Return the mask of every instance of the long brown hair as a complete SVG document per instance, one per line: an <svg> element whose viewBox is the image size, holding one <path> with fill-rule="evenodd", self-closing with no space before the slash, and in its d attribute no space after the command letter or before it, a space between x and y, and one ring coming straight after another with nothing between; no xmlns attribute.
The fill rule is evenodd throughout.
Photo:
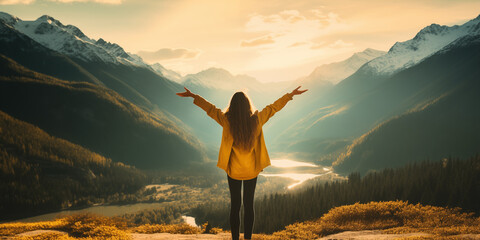
<svg viewBox="0 0 480 240"><path fill-rule="evenodd" d="M253 107L245 93L241 92L236 92L232 97L229 107L226 113L227 118L230 124L230 130L233 137L235 146L244 150L250 150L253 146L254 138L254 134L258 123L256 115L253 115Z"/></svg>

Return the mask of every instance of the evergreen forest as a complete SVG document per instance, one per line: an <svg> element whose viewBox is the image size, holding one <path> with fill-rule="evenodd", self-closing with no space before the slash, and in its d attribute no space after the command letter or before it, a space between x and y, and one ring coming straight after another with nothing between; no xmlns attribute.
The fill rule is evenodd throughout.
<svg viewBox="0 0 480 240"><path fill-rule="evenodd" d="M376 172L371 172L362 177L359 173L351 173L346 181L340 181L321 183L295 191L281 194L279 193L258 197L255 202L255 228L257 232L270 233L280 230L290 224L316 219L335 207L357 203L367 203L373 201L385 201L402 200L414 204L418 203L429 205L447 207L459 207L465 211L480 215L480 205L478 201L480 197L480 157L478 155L467 160L451 159L444 159L440 161L426 161L418 163L412 163L398 169L386 169ZM229 202L210 202L202 205L192 210L192 214L196 219L197 223L209 222L212 226L229 229L229 222L224 220L229 218Z"/></svg>

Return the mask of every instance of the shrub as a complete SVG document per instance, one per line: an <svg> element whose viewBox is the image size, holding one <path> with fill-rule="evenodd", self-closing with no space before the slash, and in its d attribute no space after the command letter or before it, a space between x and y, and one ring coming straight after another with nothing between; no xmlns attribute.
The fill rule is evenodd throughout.
<svg viewBox="0 0 480 240"><path fill-rule="evenodd" d="M128 228L128 224L125 219L117 218L113 218L101 216L89 213L84 213L80 214L70 215L61 219L66 223L59 229L66 232L70 235L76 237L89 237L113 235L117 234L119 238L124 237L120 230L125 230Z"/></svg>
<svg viewBox="0 0 480 240"><path fill-rule="evenodd" d="M207 222L203 224L201 228L202 228L202 233L205 234L217 234L223 232L223 229L221 228L213 227L209 224L208 220Z"/></svg>
<svg viewBox="0 0 480 240"><path fill-rule="evenodd" d="M0 224L0 236L12 236L29 231L39 230L41 229L45 230L52 229L56 229L60 228L65 225L65 221L61 220L63 219L57 219L59 220L51 221L47 221L28 223L24 223L20 222L16 223L10 223Z"/></svg>
<svg viewBox="0 0 480 240"><path fill-rule="evenodd" d="M196 227L194 227L184 223L180 224L171 225L165 224L147 224L136 227L132 230L133 232L142 233L152 234L153 233L162 233L183 234L195 234L200 233L200 229Z"/></svg>
<svg viewBox="0 0 480 240"><path fill-rule="evenodd" d="M388 202L372 202L364 204L356 204L337 207L332 209L318 220L292 224L285 227L285 230L279 231L274 233L272 238L263 238L266 239L279 239L283 238L296 239L309 239L345 231L379 230L383 230L387 233L407 233L420 231L432 234L439 237L460 234L476 234L480 233L480 218L474 218L472 213L462 213L460 208L449 208L430 206L424 206L420 204L413 205L403 201L390 201Z"/></svg>

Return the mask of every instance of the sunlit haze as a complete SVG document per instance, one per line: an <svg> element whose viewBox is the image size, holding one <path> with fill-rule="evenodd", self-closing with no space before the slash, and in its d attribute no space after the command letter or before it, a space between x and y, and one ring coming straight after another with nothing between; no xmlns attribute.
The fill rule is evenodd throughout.
<svg viewBox="0 0 480 240"><path fill-rule="evenodd" d="M77 26L88 36L95 39L102 38L110 42L117 43L129 52L139 54L149 63L159 63L182 74L194 73L212 67L224 68L235 74L248 74L262 81L274 81L293 80L309 74L316 66L345 59L354 53L369 48L387 51L396 41L409 40L422 28L433 23L448 25L461 24L477 16L480 8L480 1L379 1L250 1L240 0L236 1L210 0L204 1L184 0L168 1L146 0L52 0L48 1L32 0L0 0L1 10L14 15L24 20L33 20L45 14L50 15L63 23Z"/></svg>
<svg viewBox="0 0 480 240"><path fill-rule="evenodd" d="M274 167L284 168L299 167L319 167L316 165L311 163L301 162L284 159L272 159L271 161L271 165Z"/></svg>

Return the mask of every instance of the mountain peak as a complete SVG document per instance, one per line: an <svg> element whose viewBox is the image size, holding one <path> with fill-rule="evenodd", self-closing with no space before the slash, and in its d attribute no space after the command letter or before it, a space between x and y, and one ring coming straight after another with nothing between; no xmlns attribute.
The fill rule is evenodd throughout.
<svg viewBox="0 0 480 240"><path fill-rule="evenodd" d="M422 38L424 35L429 34L435 35L439 35L449 30L450 27L443 25L436 24L434 23L424 28L418 32L414 39Z"/></svg>
<svg viewBox="0 0 480 240"><path fill-rule="evenodd" d="M363 65L369 61L376 58L386 54L385 51L376 50L371 48L368 48L363 51L354 53L351 57L339 62L335 62L327 64L324 64L315 68L313 72L308 76L299 80L303 85L308 86L314 84L319 84L324 85L325 81L335 84L339 82L355 72Z"/></svg>
<svg viewBox="0 0 480 240"><path fill-rule="evenodd" d="M396 42L390 49L387 54L368 63L367 69L364 69L365 71L372 72L382 75L389 75L401 69L410 67L418 63L427 57L433 54L454 41L468 35L476 35L480 34L480 16L475 19L469 21L461 25L448 26L436 24L435 23L425 27L418 32L413 39L402 42Z"/></svg>
<svg viewBox="0 0 480 240"><path fill-rule="evenodd" d="M59 27L65 27L61 22L52 17L48 15L44 15L35 20L35 21L41 24L44 23L52 25L55 25Z"/></svg>
<svg viewBox="0 0 480 240"><path fill-rule="evenodd" d="M360 52L358 52L354 53L352 57L358 57L365 58L369 58L370 61L372 59L378 57L385 54L387 52L370 48L366 48L364 51Z"/></svg>
<svg viewBox="0 0 480 240"><path fill-rule="evenodd" d="M366 53L375 52L382 52L382 51L370 48L367 48L363 51L361 51Z"/></svg>
<svg viewBox="0 0 480 240"><path fill-rule="evenodd" d="M3 12L0 11L0 21L3 21L10 25L15 24L16 22L20 20L20 19L14 16L7 13Z"/></svg>
<svg viewBox="0 0 480 240"><path fill-rule="evenodd" d="M99 38L97 41L97 43L102 45L107 43L103 38Z"/></svg>
<svg viewBox="0 0 480 240"><path fill-rule="evenodd" d="M480 13L476 18L472 19L475 20L480 21Z"/></svg>
<svg viewBox="0 0 480 240"><path fill-rule="evenodd" d="M207 69L202 71L199 73L197 74L209 74L207 75L215 74L217 76L225 76L226 78L230 78L234 76L228 71L222 68L212 67L211 67Z"/></svg>
<svg viewBox="0 0 480 240"><path fill-rule="evenodd" d="M138 61L125 52L123 48L116 44L108 42L102 39L95 41L84 34L80 29L73 25L64 25L58 20L48 15L44 15L33 21L23 21L8 14L0 12L0 21L6 22L21 33L26 35L35 41L52 50L87 61L102 62L118 64L119 63L131 64L139 66L147 66L142 60Z"/></svg>

